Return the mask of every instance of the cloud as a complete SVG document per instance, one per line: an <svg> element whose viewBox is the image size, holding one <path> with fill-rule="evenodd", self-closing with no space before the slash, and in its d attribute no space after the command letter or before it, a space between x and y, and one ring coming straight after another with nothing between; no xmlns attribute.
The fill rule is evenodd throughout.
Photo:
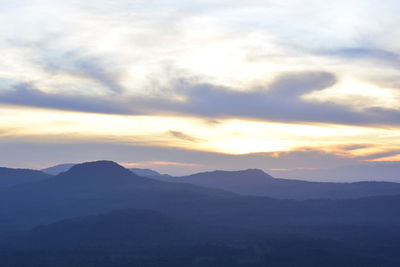
<svg viewBox="0 0 400 267"><path fill-rule="evenodd" d="M367 0L365 5L357 1L336 1L328 5L315 0L299 1L251 1L250 5L240 0L221 5L219 1L197 1L184 4L174 1L154 7L151 2L126 0L114 2L99 0L82 3L78 1L39 1L21 8L11 1L5 1L2 19L0 49L8 58L2 62L7 82L2 81L3 88L8 87L9 80L18 85L10 90L0 91L0 103L90 112L121 114L174 114L203 117L210 120L233 117L290 122L296 121L353 124L399 124L399 111L374 107L359 111L343 103L319 103L302 99L302 95L315 91L320 91L335 85L344 76L363 71L363 80L375 74L376 68L368 69L354 58L373 63L378 61L399 68L399 53L395 40L397 28L391 27L397 20L394 12L399 5L396 1L388 1L385 6L374 0ZM196 76L196 82L172 83L177 79L188 80ZM16 31L7 30L9 23L18 26ZM379 18L379 25L375 25L370 18ZM257 61L247 61L254 54ZM286 17L291 17L292 23L287 23ZM337 64L337 58L347 61ZM386 29L391 29L394 34L388 34ZM387 72L385 67L379 72Z"/></svg>
<svg viewBox="0 0 400 267"><path fill-rule="evenodd" d="M106 96L89 96L73 94L46 93L34 88L32 84L20 84L13 89L0 92L0 102L8 104L101 113L122 114L145 114L152 115L175 114L190 116L203 117L207 119L232 118L246 118L273 121L296 122L314 122L361 125L374 124L400 124L400 111L380 108L369 108L361 110L355 110L348 106L332 103L320 103L303 100L301 96L309 92L322 90L335 84L336 80L335 75L325 72L304 72L302 73L288 73L280 76L271 84L265 88L256 88L250 91L237 91L208 84L191 84L185 81L177 82L174 88L168 89L169 94L158 96L140 96L121 94ZM185 100L176 100L169 95L178 95ZM183 139L184 135L175 132L175 137Z"/></svg>
<svg viewBox="0 0 400 267"><path fill-rule="evenodd" d="M91 55L84 51L71 47L59 47L56 43L64 40L58 35L53 36L51 35L36 42L18 41L14 40L8 41L8 45L16 49L26 50L35 55L32 61L34 68L41 70L52 79L57 79L57 77L71 78L75 77L94 82L98 85L96 89L104 89L111 93L118 94L124 92L125 88L119 83L118 79L121 74L117 70L113 64L112 60L100 55ZM76 86L72 80L68 82L64 81L63 87L71 89ZM91 91L91 88L85 88L85 91ZM54 91L60 88L50 88ZM35 77L36 80L41 77Z"/></svg>
<svg viewBox="0 0 400 267"><path fill-rule="evenodd" d="M153 90L152 80L164 85L170 78L164 73L163 66L168 65L178 71L198 77L205 84L216 87L223 87L229 85L248 88L252 84L263 84L278 73L305 70L320 66L328 72L337 73L331 61L323 61L318 51L329 51L334 57L359 58L380 58L388 60L397 54L395 50L388 47L386 42L382 44L372 42L373 36L383 34L370 26L372 20L365 15L377 17L381 21L391 21L390 16L382 18L382 14L395 11L399 4L391 0L383 6L374 0L367 0L368 4L363 5L357 1L336 1L327 5L315 0L299 1L253 1L249 4L236 0L227 5L222 5L217 1L197 1L183 4L175 1L168 1L155 7L152 2L123 0L114 2L100 0L81 3L77 1L39 1L21 8L10 1L5 1L5 5L14 7L11 11L6 9L1 38L8 41L0 44L0 51L11 47L16 54L21 53L20 48L27 53L26 57L8 60L22 66L7 75L13 76L19 83L41 80L34 85L42 91L41 83L46 83L48 89L69 92L79 82L55 75L60 74L80 77L100 84L102 88L85 88L81 90L98 95L97 90L105 89L113 95L125 92ZM256 63L244 61L254 50L268 56ZM42 77L35 72L25 71L26 63L48 74ZM293 98L293 86L290 91L279 90L281 95L287 93L287 98ZM8 24L18 25L18 31L7 31ZM127 73L125 79L120 79L121 70ZM25 79L21 79L21 73L31 74ZM372 31L371 37L367 38L365 30ZM291 17L292 23L287 23L286 17ZM13 51L4 50L3 54L9 54ZM369 47L362 47L363 43L368 43ZM301 76L300 83L305 82ZM313 25L324 25L317 28ZM336 19L340 14L341 20Z"/></svg>
<svg viewBox="0 0 400 267"><path fill-rule="evenodd" d="M362 60L365 62L369 62L373 64L379 64L383 66L391 66L396 68L400 67L400 55L399 53L375 47L368 47L360 46L358 47L347 47L343 48L341 47L333 50L323 51L322 50L321 55L326 55L334 57L343 58L349 60Z"/></svg>
<svg viewBox="0 0 400 267"><path fill-rule="evenodd" d="M169 134L176 138L192 142L196 142L200 140L199 139L191 136L183 132L171 130L170 129Z"/></svg>
<svg viewBox="0 0 400 267"><path fill-rule="evenodd" d="M101 62L104 61L98 58L89 58L82 56L77 55L71 52L62 56L62 58L55 62L48 61L44 62L47 64L46 68L49 72L56 73L66 73L71 75L78 76L95 81L113 93L121 93L126 90L118 83L117 79L116 74L112 73L106 69L103 65L108 63Z"/></svg>
<svg viewBox="0 0 400 267"><path fill-rule="evenodd" d="M27 83L15 85L14 90L6 90L0 93L0 102L7 104L26 106L39 107L64 110L69 110L100 113L122 114L127 112L126 108L121 107L113 100L108 99L104 97L100 97L71 94L49 93L43 92L35 88L34 85Z"/></svg>
<svg viewBox="0 0 400 267"><path fill-rule="evenodd" d="M370 160L365 160L368 162L375 162L390 163L394 163L392 162L399 164L400 166L399 162L400 164L400 153L398 154L396 154L391 156L379 158Z"/></svg>
<svg viewBox="0 0 400 267"><path fill-rule="evenodd" d="M386 151L379 153L374 153L366 156L362 156L358 157L359 160L364 161L382 161L381 159L385 158L389 158L396 155L400 154L400 150L396 149L397 150L392 150Z"/></svg>
<svg viewBox="0 0 400 267"><path fill-rule="evenodd" d="M350 145L342 146L341 149L343 149L345 151L350 151L362 149L366 148L370 148L371 146L372 145L360 144L356 144L354 145Z"/></svg>

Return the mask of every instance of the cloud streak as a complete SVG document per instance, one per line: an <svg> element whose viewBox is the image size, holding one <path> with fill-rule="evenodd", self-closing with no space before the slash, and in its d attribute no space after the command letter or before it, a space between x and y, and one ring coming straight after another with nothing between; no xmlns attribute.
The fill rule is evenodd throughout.
<svg viewBox="0 0 400 267"><path fill-rule="evenodd" d="M186 141L195 142L199 141L199 139L189 135L183 132L179 131L170 130L169 133L171 135L176 138L181 139Z"/></svg>
<svg viewBox="0 0 400 267"><path fill-rule="evenodd" d="M169 90L170 94L182 96L185 101L177 100L167 96L136 96L121 94L117 94L113 96L90 96L71 94L46 93L36 89L31 84L22 84L17 86L12 90L0 92L0 102L8 104L100 113L139 115L140 114L149 114L153 115L174 114L202 117L210 119L227 118L245 118L272 121L299 122L314 122L361 125L374 124L400 124L400 111L381 108L372 108L360 110L355 110L348 106L331 103L320 103L305 101L300 97L310 92L323 90L335 84L336 78L333 74L324 72L306 72L302 73L291 73L283 75L266 88L259 88L249 91L236 91L221 87L204 84L195 85L184 82Z"/></svg>
<svg viewBox="0 0 400 267"><path fill-rule="evenodd" d="M82 95L72 94L49 93L43 92L37 89L31 84L26 83L15 86L13 90L7 90L0 93L0 102L6 104L54 109L80 111L100 113L123 114L128 111L124 108L119 106L115 101L102 97L94 97Z"/></svg>

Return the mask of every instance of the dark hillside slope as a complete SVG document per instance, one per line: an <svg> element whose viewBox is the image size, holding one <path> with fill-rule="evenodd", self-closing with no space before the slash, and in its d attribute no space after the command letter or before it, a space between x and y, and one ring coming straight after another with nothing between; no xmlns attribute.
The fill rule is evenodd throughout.
<svg viewBox="0 0 400 267"><path fill-rule="evenodd" d="M131 248L140 248L164 246L193 245L209 242L216 242L223 241L229 243L239 240L244 241L244 234L230 229L219 227L200 224L194 221L173 216L164 213L147 210L140 210L131 209L127 210L117 210L97 215L68 219L60 221L47 225L39 226L29 231L11 235L3 240L0 239L0 247L7 250L18 249L30 249L39 250L43 249L52 250L58 249L89 248L94 248L103 247L124 249Z"/></svg>
<svg viewBox="0 0 400 267"><path fill-rule="evenodd" d="M18 169L6 168L0 167L0 189L8 188L13 186L37 182L51 177L51 175L44 173L40 171L27 169Z"/></svg>
<svg viewBox="0 0 400 267"><path fill-rule="evenodd" d="M216 266L221 267L244 266L280 266L325 266L329 267L348 266L398 266L400 259L398 252L400 244L395 240L399 240L400 234L383 233L380 229L360 228L356 235L347 236L347 230L337 226L329 230L319 227L312 228L321 235L329 235L334 231L334 236L320 238L318 234L297 230L291 233L279 232L260 232L203 224L190 220L148 210L118 210L98 215L69 219L38 227L32 230L10 235L0 239L0 261L4 267L29 266L86 266L111 266L115 267L132 266L156 266L160 267L175 266ZM374 237L377 233L379 238Z"/></svg>

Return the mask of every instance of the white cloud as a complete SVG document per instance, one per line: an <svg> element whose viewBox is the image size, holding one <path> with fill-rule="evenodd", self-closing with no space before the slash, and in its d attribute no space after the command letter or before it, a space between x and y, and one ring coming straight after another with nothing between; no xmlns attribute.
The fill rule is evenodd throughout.
<svg viewBox="0 0 400 267"><path fill-rule="evenodd" d="M194 77L198 80L241 89L264 85L281 72L320 69L334 72L338 71L330 60L312 53L321 50L332 50L349 47L376 46L380 49L398 50L396 38L397 27L392 26L399 22L396 13L400 6L394 1L379 2L374 0L363 1L359 0L326 2L314 0L268 1L184 1L108 1L104 0L90 1L59 1L37 0L22 2L6 1L1 10L1 52L9 55L11 64L2 63L2 75L13 76L15 80L31 80L37 82L42 90L74 90L75 79L66 74L51 75L41 64L63 65L72 51L77 57L101 59L108 71L118 76L118 81L130 93L142 93L147 90L154 91L154 87L166 87L175 76ZM101 89L86 82L85 87L95 87L95 91Z"/></svg>

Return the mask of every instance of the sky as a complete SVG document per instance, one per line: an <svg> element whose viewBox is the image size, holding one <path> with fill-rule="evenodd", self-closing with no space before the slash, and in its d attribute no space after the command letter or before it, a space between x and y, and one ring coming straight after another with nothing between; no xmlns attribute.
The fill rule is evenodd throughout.
<svg viewBox="0 0 400 267"><path fill-rule="evenodd" d="M381 162L400 162L400 16L400 2L392 0L339 0L330 2L319 0L205 0L201 1L103 0L0 0L0 152L0 166L42 168L55 164L102 159L114 160L126 166L149 168L173 174L185 174L200 170L260 168L265 170L314 169Z"/></svg>

